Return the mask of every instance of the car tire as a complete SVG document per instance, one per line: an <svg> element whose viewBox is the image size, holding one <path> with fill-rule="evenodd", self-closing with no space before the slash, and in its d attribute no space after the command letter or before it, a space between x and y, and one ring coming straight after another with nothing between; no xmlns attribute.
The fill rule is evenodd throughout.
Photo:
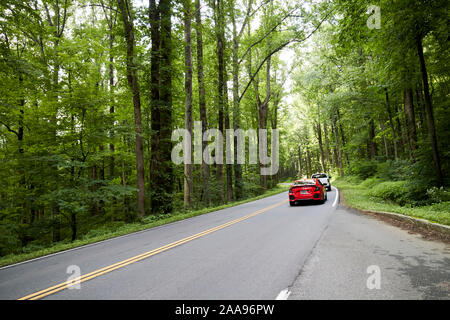
<svg viewBox="0 0 450 320"><path fill-rule="evenodd" d="M289 202L291 207L295 205L295 202L293 201L291 201Z"/></svg>

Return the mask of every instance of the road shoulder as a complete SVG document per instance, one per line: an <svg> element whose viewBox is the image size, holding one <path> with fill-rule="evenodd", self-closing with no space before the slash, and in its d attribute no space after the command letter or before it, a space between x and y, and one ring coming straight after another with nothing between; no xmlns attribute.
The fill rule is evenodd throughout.
<svg viewBox="0 0 450 320"><path fill-rule="evenodd" d="M366 215L369 215L387 223L408 231L417 233L430 240L441 241L447 244L450 244L450 226L431 222L427 220L396 213L370 210L365 210L349 206L349 205L345 203L345 199L341 190L339 190L339 205L350 211Z"/></svg>
<svg viewBox="0 0 450 320"><path fill-rule="evenodd" d="M449 247L441 242L427 241L416 234L411 234L406 231L370 217L358 214L340 206L335 212L327 229L319 241L294 282L289 288L290 292L289 300L334 299L450 299L450 256ZM379 288L371 281L379 275Z"/></svg>

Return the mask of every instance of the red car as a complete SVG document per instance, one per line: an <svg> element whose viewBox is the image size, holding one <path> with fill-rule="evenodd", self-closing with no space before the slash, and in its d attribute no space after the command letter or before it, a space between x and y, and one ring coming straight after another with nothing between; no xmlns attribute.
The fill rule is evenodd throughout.
<svg viewBox="0 0 450 320"><path fill-rule="evenodd" d="M317 201L320 203L324 203L327 199L327 193L324 185L319 181L321 180L314 178L316 179L308 179L296 180L291 186L289 190L289 201L291 206L293 206L298 202L304 200L310 200Z"/></svg>

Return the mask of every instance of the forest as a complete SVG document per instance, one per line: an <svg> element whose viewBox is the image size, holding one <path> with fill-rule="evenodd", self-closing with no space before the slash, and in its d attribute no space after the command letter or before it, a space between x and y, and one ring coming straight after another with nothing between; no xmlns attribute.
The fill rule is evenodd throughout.
<svg viewBox="0 0 450 320"><path fill-rule="evenodd" d="M280 190L279 182L289 182L319 172L331 173L338 187L368 188L368 199L433 212L433 220L450 224L450 173L449 56L449 2L444 0L55 0L2 0L0 8L0 256L30 253L59 244L66 244L134 223L153 221L177 214L212 208L259 196L271 190ZM276 130L279 134L277 149L269 137L268 153L279 156L279 170L271 175L260 174L267 164L248 162L250 141L246 140L247 161L239 164L237 150L228 146L224 138L214 157L229 157L235 161L209 164L205 160L175 165L170 155L177 142L172 139L173 132L181 127L194 136L213 128L223 133L227 130L267 129L270 138ZM210 142L202 140L202 151ZM193 123L201 123L200 131Z"/></svg>

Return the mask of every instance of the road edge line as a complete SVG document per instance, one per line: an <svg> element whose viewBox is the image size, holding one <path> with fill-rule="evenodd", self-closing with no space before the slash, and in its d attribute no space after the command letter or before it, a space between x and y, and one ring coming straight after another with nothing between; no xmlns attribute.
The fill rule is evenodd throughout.
<svg viewBox="0 0 450 320"><path fill-rule="evenodd" d="M338 188L333 186L331 187L334 188L336 191L336 196L334 201L332 205L332 207L335 207L339 201L339 196L340 192Z"/></svg>

